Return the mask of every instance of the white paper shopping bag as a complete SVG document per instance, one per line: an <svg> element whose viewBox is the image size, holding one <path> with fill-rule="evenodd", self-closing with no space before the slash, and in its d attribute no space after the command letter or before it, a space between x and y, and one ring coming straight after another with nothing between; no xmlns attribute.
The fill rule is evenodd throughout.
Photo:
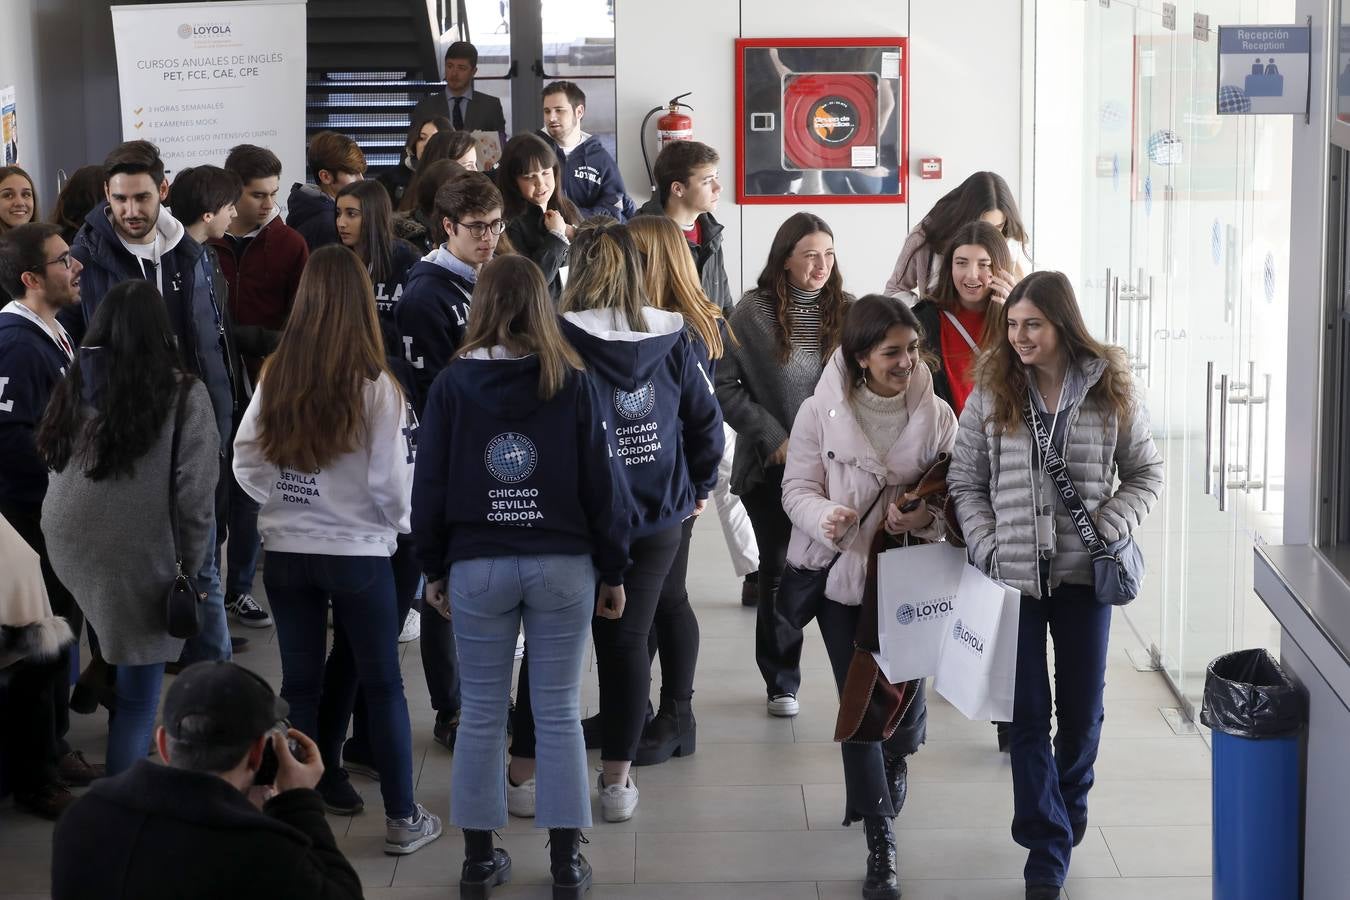
<svg viewBox="0 0 1350 900"><path fill-rule="evenodd" d="M950 622L944 636L934 688L966 717L975 720L1011 721L1016 658L1017 624L1020 596L1017 591L989 578L972 566L967 566L962 573L956 600L957 613Z"/></svg>
<svg viewBox="0 0 1350 900"><path fill-rule="evenodd" d="M931 543L890 549L878 555L878 632L880 653L875 654L880 668L893 684L936 674L944 636L956 612L955 599L963 569L967 567L965 551L944 543Z"/></svg>

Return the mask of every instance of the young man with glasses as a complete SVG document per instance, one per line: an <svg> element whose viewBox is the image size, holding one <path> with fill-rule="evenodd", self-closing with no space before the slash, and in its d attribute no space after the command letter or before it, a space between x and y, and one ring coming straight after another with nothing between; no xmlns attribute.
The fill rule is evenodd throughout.
<svg viewBox="0 0 1350 900"><path fill-rule="evenodd" d="M82 617L76 603L51 569L40 525L42 504L47 488L47 467L35 449L35 433L55 386L64 375L73 357L74 343L57 319L57 313L78 303L81 269L55 225L23 224L0 236L0 292L15 299L0 309L0 513L39 556L45 588L54 614L65 618L77 635ZM28 739L11 743L9 753L16 804L51 820L75 800L66 785L84 786L103 774L103 767L89 764L63 741L69 725L69 647L54 660L43 664L24 662L9 670L10 720L0 726L12 739L27 735ZM0 640L0 658L15 635L6 628Z"/></svg>
<svg viewBox="0 0 1350 900"><path fill-rule="evenodd" d="M416 371L419 396L414 400L418 415L436 375L448 364L463 340L473 289L482 266L492 259L505 226L502 195L486 174L468 172L445 183L436 196L436 209L447 237L444 243L412 268L395 315L407 359Z"/></svg>

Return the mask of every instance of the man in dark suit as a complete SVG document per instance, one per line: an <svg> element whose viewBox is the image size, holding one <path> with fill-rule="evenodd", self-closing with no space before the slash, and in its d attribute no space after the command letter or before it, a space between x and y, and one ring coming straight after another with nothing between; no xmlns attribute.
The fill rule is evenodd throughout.
<svg viewBox="0 0 1350 900"><path fill-rule="evenodd" d="M477 72L478 52L472 43L457 40L447 48L444 59L445 90L422 99L413 110L411 121L417 126L439 115L448 118L456 130L497 132L503 136L507 130L500 99L473 89L473 79Z"/></svg>

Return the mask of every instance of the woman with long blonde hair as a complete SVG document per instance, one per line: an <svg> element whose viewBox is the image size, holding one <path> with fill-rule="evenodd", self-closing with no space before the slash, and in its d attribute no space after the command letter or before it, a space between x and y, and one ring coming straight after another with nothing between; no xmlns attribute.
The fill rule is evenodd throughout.
<svg viewBox="0 0 1350 900"><path fill-rule="evenodd" d="M1030 851L1024 871L1028 900L1057 900L1068 871L1071 851L1088 829L1087 801L1100 740L1111 607L1095 593L1092 557L1045 466L1040 446L1054 447L1102 541L1109 545L1132 537L1156 502L1162 489L1163 465L1122 349L1101 344L1089 335L1069 280L1059 272L1036 272L1020 282L996 314L1004 338L984 353L976 368L976 387L961 415L947 483L974 565L1022 592L1010 750L1014 797L1013 840ZM1052 702L1046 643L1047 630L1054 641L1055 695ZM1050 736L1052 708L1058 721L1053 747ZM1034 439L1029 424L1043 435Z"/></svg>
<svg viewBox="0 0 1350 900"><path fill-rule="evenodd" d="M671 218L663 216L641 216L626 224L641 255L647 296L653 307L682 314L694 349L711 378L733 340L721 310L706 296L684 234ZM758 570L758 551L752 526L740 501L728 488L736 434L723 423L725 447L718 470L718 481L711 494L737 576L746 579L742 600L748 592L757 599L757 587L752 578ZM693 682L678 684L663 676L660 708L644 730L635 761L638 766L663 762L676 752L684 752L693 746L695 724L689 705ZM662 653L663 673L684 673L692 679L698 647L697 620L692 616L684 617L689 626L681 630L671 627L681 621L658 613L655 627L656 647ZM686 580L689 549L694 519L686 521L683 541L663 590L671 600L658 608L674 608L687 601ZM681 652L690 657L685 664L672 659Z"/></svg>
<svg viewBox="0 0 1350 900"><path fill-rule="evenodd" d="M234 473L241 487L261 506L258 523L267 555L264 582L275 620L283 670L281 694L289 702L293 725L316 739L324 668L328 606L349 640L373 732L382 737L372 744L386 815L385 853L408 855L441 835L441 821L413 799L410 722L399 666L397 637L400 629L391 559L398 533L408 533L414 456L408 403L386 363L372 285L365 264L345 247L328 245L311 254L277 350L268 359L235 441Z"/></svg>

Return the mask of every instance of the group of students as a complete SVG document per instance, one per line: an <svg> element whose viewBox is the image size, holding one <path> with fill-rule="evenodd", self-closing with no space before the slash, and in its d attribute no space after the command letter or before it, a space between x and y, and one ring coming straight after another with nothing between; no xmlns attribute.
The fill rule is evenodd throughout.
<svg viewBox="0 0 1350 900"><path fill-rule="evenodd" d="M440 836L442 823L413 797L410 721L396 646L407 616L418 620L437 741L455 750L451 818L466 836L461 895L482 896L510 878L511 860L491 837L514 814L549 829L555 896L581 896L592 876L579 847L592 820L586 746L600 747L599 803L607 822L630 819L639 803L631 768L695 752L693 686L700 634L685 585L693 525L712 497L756 613L756 653L770 716L797 716L802 634L774 606L784 566L831 570L816 616L841 691L879 546L961 533L974 565L1022 591L1014 717L999 739L1012 754L1015 840L1030 850L1025 875L1030 900L1057 897L1083 832L1099 737L1110 608L1093 599L1091 563L1021 420L1026 406L1041 419L1108 542L1131 535L1160 493L1162 467L1123 355L1090 337L1067 278L1020 267L1026 233L1005 182L979 172L941 200L908 237L885 294L846 294L829 224L795 212L780 225L755 287L734 303L720 258L718 154L699 142L673 142L656 159L657 196L639 210L613 182L569 185L562 163L581 145L584 98L553 84L544 90L546 133L515 135L489 177L448 118L412 122L403 171L382 183L364 180L359 147L331 131L312 138L308 155L315 182L292 189L288 226L275 208L281 165L265 147L236 146L224 164L180 171L169 186L155 148L139 140L117 146L100 169L102 194L68 245L59 225L24 224L38 207L23 172L0 170L0 287L14 299L0 314L0 511L41 555L51 607L73 625L88 617L91 649L115 669L106 772L125 772L146 752L166 664L231 656L225 610L276 626L291 723L316 741L326 769L317 786L330 812L360 812L349 771L378 777L386 816L386 853L411 853ZM899 896L894 820L906 800L908 759L926 739L922 684L887 741L843 744L847 823L863 821L869 850L863 897ZM178 571L194 574L204 598L201 634L186 641L168 635L157 599ZM32 747L17 796L31 808L58 814L71 800L50 765L62 747ZM34 653L25 715L59 718L63 674ZM601 710L583 724L578 699L588 632L596 648ZM914 485L948 455L948 500L915 500ZM263 575L271 616L249 596L260 537L268 552ZM1046 631L1055 638L1058 729L1053 753ZM526 644L512 711L511 676L520 631ZM661 653L659 705L649 705L652 659Z"/></svg>

